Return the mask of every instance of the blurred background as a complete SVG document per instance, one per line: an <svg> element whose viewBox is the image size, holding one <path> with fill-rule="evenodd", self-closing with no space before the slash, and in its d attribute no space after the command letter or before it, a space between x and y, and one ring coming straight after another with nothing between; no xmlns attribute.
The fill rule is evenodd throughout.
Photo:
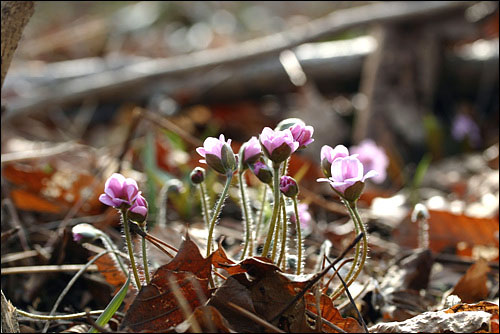
<svg viewBox="0 0 500 334"><path fill-rule="evenodd" d="M50 1L35 3L34 13L26 26L2 87L2 231L19 228L20 235L2 244L2 266L12 266L20 260L4 260L4 253L29 251L37 245L39 261L46 263L79 263L89 254L68 250L68 243L74 247L66 228L88 220L119 239L118 218L97 201L107 177L117 170L141 182L151 207L149 219L154 226L159 193L168 181L173 190L168 202L168 219L182 225L201 222L199 203L188 180L191 169L200 164L195 149L208 136L224 135L233 140L234 151L252 136L258 136L264 126L273 127L284 118L298 117L314 127L314 143L291 160L290 174L301 180L301 200L308 204L314 220L309 246L318 244L327 236L341 250L346 218L327 186L315 182L321 176L319 160L322 145L357 145L370 138L388 155L387 178L378 184L368 184L361 204L369 210L370 229L381 238L390 237L403 248L416 247L415 227L409 221L410 209L419 201L438 213L431 238L431 249L473 258L487 253L488 259L498 259L498 248L499 46L499 3L491 1L395 2L365 1L308 1L276 2L176 1L164 2ZM39 283L26 283L23 289L15 289L16 281L2 277L2 288L21 306L37 300L39 310L49 309L50 296L39 296ZM225 245L237 244L241 222L235 193L234 202L227 205L220 229L227 235ZM72 305L99 305L103 302L78 295ZM479 233L468 219L485 219L486 229ZM207 180L215 193L221 189L220 180L213 174ZM450 232L458 217L464 220L459 228ZM177 234L168 241L178 245ZM249 177L250 186L258 183Z"/></svg>

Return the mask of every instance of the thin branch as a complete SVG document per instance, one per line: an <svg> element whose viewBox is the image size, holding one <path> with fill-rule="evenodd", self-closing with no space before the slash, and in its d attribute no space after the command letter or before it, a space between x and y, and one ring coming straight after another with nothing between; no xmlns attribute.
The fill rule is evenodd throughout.
<svg viewBox="0 0 500 334"><path fill-rule="evenodd" d="M259 317L253 313L231 302L228 302L227 305L228 305L237 311L241 314L253 321L264 327L273 333L286 333L270 323Z"/></svg>
<svg viewBox="0 0 500 334"><path fill-rule="evenodd" d="M328 266L321 272L316 275L311 279L308 282L301 292L299 293L269 322L273 323L275 321L301 298L302 298L309 289L315 284L336 264L345 257L345 256L363 237L365 233L360 233L336 259Z"/></svg>

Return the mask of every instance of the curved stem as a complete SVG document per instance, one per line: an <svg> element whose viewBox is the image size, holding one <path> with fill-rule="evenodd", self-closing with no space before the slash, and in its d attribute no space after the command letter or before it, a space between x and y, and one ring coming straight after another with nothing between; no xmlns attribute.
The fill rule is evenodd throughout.
<svg viewBox="0 0 500 334"><path fill-rule="evenodd" d="M127 247L132 268L137 288L139 291L141 288L141 281L140 281L136 265L132 246L132 242L129 227L127 211L125 210L121 210L122 216L123 226L125 234Z"/></svg>
<svg viewBox="0 0 500 334"><path fill-rule="evenodd" d="M302 250L303 246L302 242L301 229L299 214L298 210L297 197L295 196L291 199L293 199L294 209L296 219L297 241L298 256L297 261L297 275L301 275L302 261Z"/></svg>
<svg viewBox="0 0 500 334"><path fill-rule="evenodd" d="M355 251L354 260L345 278L348 287L352 283L351 279L359 262L360 248L361 246L359 242L356 246ZM356 235L360 233L359 225L357 221L357 218L348 202L341 197L341 201L346 207L353 221L354 226ZM344 291L344 286L340 285L331 295L332 300L334 300L340 296Z"/></svg>
<svg viewBox="0 0 500 334"><path fill-rule="evenodd" d="M277 265L282 267L283 272L286 268L286 251L287 229L287 219L285 202L283 196L281 196L280 203L282 210L283 224L282 237L282 241L280 255L278 260ZM283 260L283 265L282 263Z"/></svg>
<svg viewBox="0 0 500 334"><path fill-rule="evenodd" d="M245 239L243 251L241 256L241 260L243 260L245 256L248 248L250 257L253 252L253 244L251 234L253 224L253 220L251 216L251 212L249 213L250 209L248 201L246 197L246 187L245 182L243 178L244 171L240 171L238 175L240 192L241 198L241 204L243 211L245 223Z"/></svg>
<svg viewBox="0 0 500 334"><path fill-rule="evenodd" d="M124 265L122 260L118 254L118 250L116 246L112 241L108 235L104 233L100 233L99 236L103 242L104 246L105 245L106 249L110 250L113 252L112 256L114 257L116 262L118 263L121 269L125 276L128 276L128 271Z"/></svg>
<svg viewBox="0 0 500 334"><path fill-rule="evenodd" d="M200 194L202 206L202 210L203 210L202 214L207 228L209 228L209 223L210 211L208 207L208 203L207 192L205 188L204 182L201 182L199 186L200 190Z"/></svg>
<svg viewBox="0 0 500 334"><path fill-rule="evenodd" d="M147 284L151 283L150 282L150 276L149 272L147 255L146 238L144 237L142 237L142 254L144 270L146 281ZM143 225L142 229L146 234L146 225L144 222L144 227Z"/></svg>
<svg viewBox="0 0 500 334"><path fill-rule="evenodd" d="M222 206L223 202L224 202L228 192L229 188L233 176L232 172L231 174L227 175L227 177L225 185L222 193L218 201L213 215L211 220L209 224L209 231L207 243L207 257L210 255L212 247L212 240L215 223L220 213Z"/></svg>
<svg viewBox="0 0 500 334"><path fill-rule="evenodd" d="M358 223L358 225L360 229L363 234L363 251L359 265L357 271L356 271L348 284L350 285L358 276L361 272L364 266L367 256L368 250L367 233L366 229L357 209L357 207L356 202L351 202L350 205L351 206Z"/></svg>
<svg viewBox="0 0 500 334"><path fill-rule="evenodd" d="M267 236L264 246L262 254L263 257L267 257L271 243L271 240L273 236L275 228L279 210L280 203L279 205L280 192L279 188L280 172L280 164L276 164L274 167L273 180L274 202L273 211Z"/></svg>

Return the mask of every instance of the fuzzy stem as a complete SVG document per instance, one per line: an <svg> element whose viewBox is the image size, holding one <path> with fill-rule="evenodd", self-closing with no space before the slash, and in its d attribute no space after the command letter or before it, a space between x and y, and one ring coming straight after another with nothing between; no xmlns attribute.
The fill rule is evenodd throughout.
<svg viewBox="0 0 500 334"><path fill-rule="evenodd" d="M360 229L363 234L363 251L359 265L358 269L356 271L351 279L351 282L348 283L348 286L356 279L361 272L364 266L367 257L368 249L368 245L367 238L368 238L366 229L357 209L356 201L354 201L349 203L356 218Z"/></svg>
<svg viewBox="0 0 500 334"><path fill-rule="evenodd" d="M215 223L220 213L222 206L223 202L224 202L226 197L232 180L233 174L231 173L227 175L227 177L226 182L222 193L219 199L215 208L215 210L211 220L209 224L209 231L207 243L207 257L210 256L211 251L212 247L212 242L213 232L215 225Z"/></svg>
<svg viewBox="0 0 500 334"><path fill-rule="evenodd" d="M348 287L350 285L353 274L359 261L360 249L360 243L357 243L353 262L345 278ZM354 226L356 235L360 234L359 233L359 226L357 222L357 219L348 202L341 198L343 204L346 206L353 221ZM331 295L332 300L334 300L342 294L344 290L344 286L340 285Z"/></svg>
<svg viewBox="0 0 500 334"><path fill-rule="evenodd" d="M260 239L260 229L263 223L264 211L266 202L267 194L267 185L263 184L261 190L262 188L262 197L260 203L260 209L257 223L256 228L255 238L258 240Z"/></svg>
<svg viewBox="0 0 500 334"><path fill-rule="evenodd" d="M283 272L286 268L286 251L287 229L287 219L285 202L283 196L281 196L280 203L282 210L283 224L282 237L282 241L280 255L278 260L277 265L282 267Z"/></svg>
<svg viewBox="0 0 500 334"><path fill-rule="evenodd" d="M282 227L281 224L281 215L278 211L278 217L275 230L274 232L273 245L272 253L271 258L273 262L275 261L277 252L278 246L280 242L280 232ZM279 267L279 263L278 261L278 265ZM281 207L281 202L280 205Z"/></svg>
<svg viewBox="0 0 500 334"><path fill-rule="evenodd" d="M141 288L141 281L140 281L136 265L132 246L132 242L129 228L128 217L127 211L124 208L122 211L121 209L123 226L125 234L127 247L132 268L137 288L139 291Z"/></svg>
<svg viewBox="0 0 500 334"><path fill-rule="evenodd" d="M208 204L207 192L205 186L204 182L203 182L199 184L201 202L202 204L202 214L207 228L209 228L209 222L210 212Z"/></svg>
<svg viewBox="0 0 500 334"><path fill-rule="evenodd" d="M241 256L241 260L243 260L245 256L248 248L249 252L250 257L253 252L253 241L251 235L253 225L253 221L248 201L246 197L246 187L243 175L244 171L240 170L238 175L240 192L241 198L241 204L243 211L245 223L245 241L243 251Z"/></svg>
<svg viewBox="0 0 500 334"><path fill-rule="evenodd" d="M142 237L142 254L144 270L146 281L147 284L151 283L150 282L150 276L149 272L147 255L146 238L144 237ZM142 229L145 233L147 232L146 223L143 224Z"/></svg>
<svg viewBox="0 0 500 334"><path fill-rule="evenodd" d="M279 187L280 175L280 164L274 164L273 180L274 202L273 204L274 206L269 228L263 250L262 255L263 257L267 257L271 243L271 240L273 236L279 211L279 206L280 191Z"/></svg>
<svg viewBox="0 0 500 334"><path fill-rule="evenodd" d="M302 250L303 246L301 232L301 228L299 214L297 201L297 197L295 196L291 199L293 200L296 224L297 238L297 247L298 251L297 260L297 275L301 275L302 261Z"/></svg>
<svg viewBox="0 0 500 334"><path fill-rule="evenodd" d="M349 212L353 220L355 228L356 234L359 234L359 231L363 232L363 252L360 260L360 250L361 246L360 243L357 244L353 263L345 279L347 288L351 285L360 273L366 259L367 251L367 240L366 231L360 218L356 206L356 202L349 202L346 200L342 199L343 204L345 205ZM332 300L334 300L342 294L345 289L346 288L342 285L334 291L331 296Z"/></svg>

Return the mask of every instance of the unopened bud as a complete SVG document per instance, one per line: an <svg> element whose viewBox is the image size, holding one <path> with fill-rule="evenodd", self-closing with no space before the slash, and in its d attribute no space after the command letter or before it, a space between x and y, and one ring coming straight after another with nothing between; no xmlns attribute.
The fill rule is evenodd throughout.
<svg viewBox="0 0 500 334"><path fill-rule="evenodd" d="M199 184L203 182L205 178L205 169L204 169L200 167L195 167L197 168L194 168L190 175L191 181L194 184Z"/></svg>
<svg viewBox="0 0 500 334"><path fill-rule="evenodd" d="M296 180L289 176L282 176L280 180L280 190L285 196L290 197L295 197L298 193L298 186Z"/></svg>
<svg viewBox="0 0 500 334"><path fill-rule="evenodd" d="M272 182L273 175L272 171L269 166L264 163L258 160L255 164L251 165L251 169L252 171L257 177L261 182L268 184Z"/></svg>

